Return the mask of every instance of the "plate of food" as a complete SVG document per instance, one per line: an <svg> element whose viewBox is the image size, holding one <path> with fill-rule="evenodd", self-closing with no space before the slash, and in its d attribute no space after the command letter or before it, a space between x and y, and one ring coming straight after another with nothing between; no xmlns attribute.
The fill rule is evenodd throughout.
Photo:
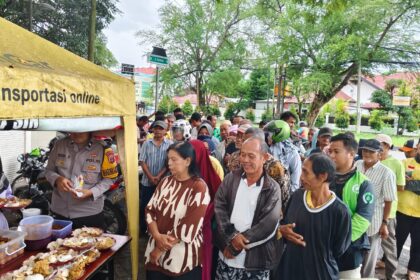
<svg viewBox="0 0 420 280"><path fill-rule="evenodd" d="M95 244L95 239L90 237L72 237L64 240L63 245L65 247L76 250L83 250L88 249L94 246Z"/></svg>
<svg viewBox="0 0 420 280"><path fill-rule="evenodd" d="M103 230L99 228L95 227L81 227L83 228L76 229L72 232L72 236L77 237L98 237L102 235L103 234Z"/></svg>
<svg viewBox="0 0 420 280"><path fill-rule="evenodd" d="M31 204L33 200L29 199L21 199L16 197L12 197L14 198L9 199L5 202L2 202L0 201L1 208L5 209L16 210L25 208Z"/></svg>
<svg viewBox="0 0 420 280"><path fill-rule="evenodd" d="M50 263L53 267L62 266L74 260L77 256L78 255L77 252L72 249L69 249L65 250L59 250L51 252L50 251L50 255L48 259Z"/></svg>
<svg viewBox="0 0 420 280"><path fill-rule="evenodd" d="M86 263L83 261L78 261L74 263L69 270L69 279L76 280L82 278L85 273L85 269Z"/></svg>
<svg viewBox="0 0 420 280"><path fill-rule="evenodd" d="M44 276L45 277L50 275L53 271L52 267L51 267L48 259L46 257L46 259L35 261L32 270L34 274L40 274Z"/></svg>
<svg viewBox="0 0 420 280"><path fill-rule="evenodd" d="M95 246L98 250L102 251L110 249L115 245L116 241L113 237L107 236L100 236L102 237L97 237L96 240Z"/></svg>

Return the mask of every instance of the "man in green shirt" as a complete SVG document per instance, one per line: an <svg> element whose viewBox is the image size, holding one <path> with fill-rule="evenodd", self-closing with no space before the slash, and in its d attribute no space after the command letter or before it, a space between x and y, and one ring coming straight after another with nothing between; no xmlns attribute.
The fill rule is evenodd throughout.
<svg viewBox="0 0 420 280"><path fill-rule="evenodd" d="M395 274L396 274L398 262L395 232L396 226L396 216L398 201L393 201L392 206L387 226L388 227L389 235L387 239L382 240L381 245L384 252L385 271L386 279L397 279ZM398 191L403 191L405 184L405 172L404 167L401 161L393 157L389 153L393 146L391 137L387 135L383 134L378 134L376 138L381 144L382 150L380 155L381 163L390 169L395 174L397 187Z"/></svg>

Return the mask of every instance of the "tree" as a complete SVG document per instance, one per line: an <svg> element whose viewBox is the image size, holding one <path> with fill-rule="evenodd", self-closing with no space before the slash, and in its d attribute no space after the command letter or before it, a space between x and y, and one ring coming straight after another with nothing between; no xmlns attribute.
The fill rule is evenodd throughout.
<svg viewBox="0 0 420 280"><path fill-rule="evenodd" d="M167 114L171 113L176 108L179 106L170 96L166 95L162 97L162 98L158 105L158 110L161 111L162 111Z"/></svg>
<svg viewBox="0 0 420 280"><path fill-rule="evenodd" d="M418 128L418 124L420 120L420 107L418 102L419 98L419 94L416 88L420 83L417 82L416 84L409 86L405 81L398 79L392 79L387 81L385 86L385 90L377 90L372 94L371 101L380 104L381 108L379 109L385 112L395 112L399 117L399 122L398 127L406 128L410 131L414 131ZM409 108L405 107L393 106L392 99L393 95L403 96L407 96L411 97L411 105Z"/></svg>
<svg viewBox="0 0 420 280"><path fill-rule="evenodd" d="M251 101L259 100L263 100L267 99L267 91L270 97L272 96L274 80L273 79L274 75L269 74L269 69L264 68L262 69L256 69L252 71L250 77L249 82L249 90L248 99ZM269 78L270 75L270 80Z"/></svg>
<svg viewBox="0 0 420 280"><path fill-rule="evenodd" d="M252 108L248 108L246 111L246 113L245 118L253 122L255 122L255 114L253 109Z"/></svg>
<svg viewBox="0 0 420 280"><path fill-rule="evenodd" d="M182 107L183 114L186 116L190 116L194 111L194 109L190 101L191 100L186 100Z"/></svg>
<svg viewBox="0 0 420 280"><path fill-rule="evenodd" d="M91 5L90 1L63 0L59 1L43 0L44 5L38 4L34 0L33 19L32 17L33 27L32 31L42 37L82 57L87 58L88 53L89 18L91 9ZM96 28L97 40L95 40L95 51L103 51L105 48L107 55L103 56L99 55L95 59L95 63L105 66L109 65L110 58L109 54L111 53L106 47L106 40L105 36L102 32L114 19L116 15L120 12L117 7L117 0L103 0L97 2L96 9ZM27 5L27 1L21 0L5 0L0 6L0 16L8 20L25 28L28 26Z"/></svg>
<svg viewBox="0 0 420 280"><path fill-rule="evenodd" d="M243 59L246 55L245 41L238 31L239 25L248 15L246 11L248 7L248 1L238 0L226 1L200 0L185 0L182 6L168 0L159 11L161 23L159 30L142 30L137 33L142 42L146 42L165 47L172 62L170 66L161 71L166 72L174 79L182 79L186 82L193 80L193 85L198 96L199 106L205 106L205 87L209 74L225 69L230 69L243 63Z"/></svg>
<svg viewBox="0 0 420 280"><path fill-rule="evenodd" d="M334 97L338 91L342 89L357 72L357 68L360 64L363 72L368 72L379 63L383 65L390 61L401 63L415 61L415 57L419 50L419 45L415 37L416 29L412 27L419 23L420 2L407 0L386 1L380 0L372 0L367 2L362 0L335 1L263 0L260 4L260 18L266 27L265 31L270 34L269 40L260 40L260 49L271 57L277 57L283 63L295 68L303 76L313 73L322 73L327 76L330 83L328 87L318 91L308 113L309 126L313 124L322 106Z"/></svg>

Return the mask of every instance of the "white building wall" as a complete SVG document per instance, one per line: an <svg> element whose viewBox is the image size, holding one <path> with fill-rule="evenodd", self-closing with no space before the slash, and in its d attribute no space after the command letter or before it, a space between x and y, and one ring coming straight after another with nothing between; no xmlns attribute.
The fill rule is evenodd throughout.
<svg viewBox="0 0 420 280"><path fill-rule="evenodd" d="M361 104L368 103L372 101L370 99L374 91L378 90L377 89L368 83L364 81L362 81L361 87L360 98ZM352 83L350 83L343 87L342 91L353 98L355 100L357 100L357 85Z"/></svg>

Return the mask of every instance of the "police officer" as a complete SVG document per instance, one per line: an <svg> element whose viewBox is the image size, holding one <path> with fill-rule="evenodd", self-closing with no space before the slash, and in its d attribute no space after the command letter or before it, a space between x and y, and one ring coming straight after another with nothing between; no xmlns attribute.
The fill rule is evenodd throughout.
<svg viewBox="0 0 420 280"><path fill-rule="evenodd" d="M69 136L57 141L49 157L46 172L46 177L53 187L51 210L55 218L69 220L73 221L73 228L79 228L85 226L104 228L105 225L103 212L104 202L104 194L109 188L118 174L117 167L112 149L99 142L92 139L90 131L81 133L70 133Z"/></svg>

